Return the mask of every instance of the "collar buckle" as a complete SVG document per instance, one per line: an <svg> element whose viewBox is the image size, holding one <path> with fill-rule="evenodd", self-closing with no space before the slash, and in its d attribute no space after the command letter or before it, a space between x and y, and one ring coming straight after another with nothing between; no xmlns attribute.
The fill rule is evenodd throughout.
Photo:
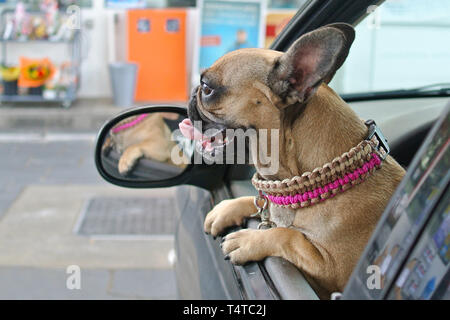
<svg viewBox="0 0 450 320"><path fill-rule="evenodd" d="M383 161L384 160L390 152L390 150L387 139L385 137L381 131L382 130L378 127L373 119L368 119L370 120L365 121L365 125L368 127L369 133L366 139L366 140L370 140L375 136L379 143L376 147L376 148L380 155Z"/></svg>
<svg viewBox="0 0 450 320"><path fill-rule="evenodd" d="M259 191L259 195L254 198L254 203L255 207L259 210L254 214L250 216L253 217L258 217L262 220L261 221L258 225L257 229L267 229L272 228L277 226L275 223L270 220L270 213L268 209L268 198L261 192L263 191ZM264 202L262 206L258 205L260 204L257 202L261 200L265 201Z"/></svg>

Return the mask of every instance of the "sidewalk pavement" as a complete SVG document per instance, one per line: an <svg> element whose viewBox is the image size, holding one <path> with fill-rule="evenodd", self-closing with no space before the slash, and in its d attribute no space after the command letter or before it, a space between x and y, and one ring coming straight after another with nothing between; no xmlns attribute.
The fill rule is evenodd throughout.
<svg viewBox="0 0 450 320"><path fill-rule="evenodd" d="M103 123L125 109L113 105L111 99L82 99L78 100L69 108L65 109L57 105L37 105L29 104L25 105L9 104L0 106L0 132L5 133L17 132L21 133L36 132L42 133L47 132L86 132L95 133L100 129Z"/></svg>
<svg viewBox="0 0 450 320"><path fill-rule="evenodd" d="M4 104L0 105L0 132L31 132L35 131L40 132L62 132L70 133L89 132L96 133L106 121L121 112L127 109L113 105L112 100L107 98L93 98L89 99L79 99L69 108L65 109L58 105L38 105L32 104L22 105ZM136 103L135 106L154 105L168 105L187 106L178 102L174 103L169 102L165 103L160 102L156 103L147 102L149 103Z"/></svg>
<svg viewBox="0 0 450 320"><path fill-rule="evenodd" d="M74 233L74 226L80 217L83 205L89 198L98 196L121 197L158 197L170 195L169 190L139 190L120 188L109 184L101 179L94 166L93 151L95 135L103 123L123 110L111 105L110 101L103 99L81 100L68 109L55 106L0 106L0 299L176 299L176 290L174 274L168 258L173 249L173 237L126 240L111 239L97 240ZM67 275L66 268L70 265L78 265L81 270L81 290L69 290L66 286Z"/></svg>

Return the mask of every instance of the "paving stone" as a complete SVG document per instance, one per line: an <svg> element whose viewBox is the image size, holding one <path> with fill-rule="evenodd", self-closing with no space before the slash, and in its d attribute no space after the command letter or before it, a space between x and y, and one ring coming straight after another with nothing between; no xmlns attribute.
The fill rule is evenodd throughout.
<svg viewBox="0 0 450 320"><path fill-rule="evenodd" d="M0 299L16 300L33 299L37 300L46 299L113 299L175 299L176 288L174 275L171 270L135 269L118 270L114 269L80 269L80 289L68 289L66 283L69 275L64 268L41 268L19 267L0 267Z"/></svg>
<svg viewBox="0 0 450 320"><path fill-rule="evenodd" d="M113 295L108 294L108 288L111 274L108 270L81 270L81 289L67 289L66 283L68 276L65 269L19 267L15 267L0 267L0 299L16 300L31 299L35 300L50 299L115 299Z"/></svg>
<svg viewBox="0 0 450 320"><path fill-rule="evenodd" d="M150 272L147 270L118 270L113 272L113 284L109 292L114 297L150 299L175 299L176 286L174 274L172 271L164 270L153 270Z"/></svg>
<svg viewBox="0 0 450 320"><path fill-rule="evenodd" d="M0 148L0 299L154 299L175 298L175 282L172 270L167 259L167 254L173 247L173 239L120 241L110 240L94 240L87 236L76 235L72 230L81 212L82 205L90 198L96 196L103 196L121 198L170 196L170 189L158 190L135 190L115 187L102 180L94 166L93 151L94 145L92 141L26 142L9 142L1 140ZM71 264L79 264L82 268L82 290L68 290L65 286L66 277L65 268Z"/></svg>

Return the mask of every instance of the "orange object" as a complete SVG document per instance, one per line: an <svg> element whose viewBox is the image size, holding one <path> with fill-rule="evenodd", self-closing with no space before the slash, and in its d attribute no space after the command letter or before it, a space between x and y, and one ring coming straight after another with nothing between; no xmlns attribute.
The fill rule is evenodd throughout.
<svg viewBox="0 0 450 320"><path fill-rule="evenodd" d="M288 23L294 15L295 15L296 11L288 11L281 13L268 13L266 17L266 29L265 48L269 48L272 43L281 31Z"/></svg>
<svg viewBox="0 0 450 320"><path fill-rule="evenodd" d="M18 81L18 87L39 87L43 85L47 80L51 79L54 73L54 67L48 58L38 59L31 59L24 57L20 57L20 69L21 69Z"/></svg>
<svg viewBox="0 0 450 320"><path fill-rule="evenodd" d="M136 101L147 101L162 102L179 101L183 102L187 101L187 91L186 50L185 32L186 24L186 11L178 9L168 9L162 10L154 9L128 10L128 60L138 64L138 73L136 87Z"/></svg>

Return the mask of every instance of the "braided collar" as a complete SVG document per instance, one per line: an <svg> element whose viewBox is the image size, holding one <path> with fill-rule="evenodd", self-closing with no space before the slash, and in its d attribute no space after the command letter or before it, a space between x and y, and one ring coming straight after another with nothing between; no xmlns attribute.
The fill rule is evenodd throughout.
<svg viewBox="0 0 450 320"><path fill-rule="evenodd" d="M144 120L149 114L142 114L138 116L133 116L121 121L117 125L112 128L112 132L115 133L126 130L126 129L131 128L135 126Z"/></svg>
<svg viewBox="0 0 450 320"><path fill-rule="evenodd" d="M310 206L333 197L340 192L344 192L353 186L363 182L368 176L381 167L382 161L386 158L390 151L387 141L384 137L379 128L373 120L369 120L364 123L368 126L369 132L368 137L350 150L321 167L316 168L311 172L306 172L299 176L282 180L265 180L256 172L252 179L252 183L256 189L274 204L285 207L290 207L296 209Z"/></svg>

